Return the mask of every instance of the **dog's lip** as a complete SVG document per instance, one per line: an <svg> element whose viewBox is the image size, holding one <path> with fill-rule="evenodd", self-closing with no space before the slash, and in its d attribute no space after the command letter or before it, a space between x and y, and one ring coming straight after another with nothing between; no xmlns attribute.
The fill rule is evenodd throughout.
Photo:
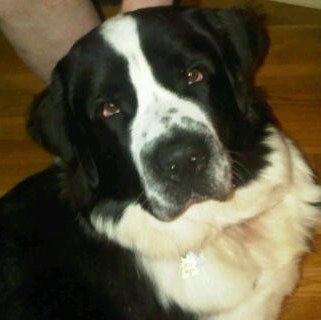
<svg viewBox="0 0 321 320"><path fill-rule="evenodd" d="M185 204L167 214L159 214L155 213L155 216L160 220L166 222L171 222L176 220L183 216L186 211L192 206L200 203L212 200L220 202L225 202L230 200L233 196L235 192L236 187L233 183L230 188L225 192L220 193L222 194L217 194L214 196L205 196L194 193L191 196L185 203Z"/></svg>

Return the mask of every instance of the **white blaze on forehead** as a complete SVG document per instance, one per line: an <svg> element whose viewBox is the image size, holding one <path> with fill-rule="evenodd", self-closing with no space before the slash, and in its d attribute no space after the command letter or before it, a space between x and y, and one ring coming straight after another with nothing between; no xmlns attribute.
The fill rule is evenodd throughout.
<svg viewBox="0 0 321 320"><path fill-rule="evenodd" d="M101 34L105 41L121 56L126 60L128 68L129 77L135 91L137 100L137 111L131 125L131 140L130 147L133 158L144 184L146 193L150 197L157 199L159 204L166 201L154 182L150 180L141 158L142 151L147 144L156 142L158 138L171 133L171 128L179 128L196 131L200 128L208 134L220 145L217 135L210 121L205 113L200 106L188 99L183 98L174 92L167 89L158 82L154 76L150 64L146 58L141 46L138 30L137 22L133 17L121 15L109 20L102 25ZM168 65L169 70L173 67Z"/></svg>
<svg viewBox="0 0 321 320"><path fill-rule="evenodd" d="M152 141L159 136L167 131L168 127L174 125L186 128L187 124L183 125L182 119L187 118L203 124L210 129L212 127L206 116L195 103L180 97L176 94L164 88L155 78L149 63L146 58L141 48L139 36L137 28L137 23L133 17L120 15L106 22L103 26L101 32L103 37L115 51L125 59L128 63L129 75L137 97L138 107L136 115L132 125L132 133L134 148L136 151L141 149L146 142ZM167 117L167 126L164 122L164 117Z"/></svg>

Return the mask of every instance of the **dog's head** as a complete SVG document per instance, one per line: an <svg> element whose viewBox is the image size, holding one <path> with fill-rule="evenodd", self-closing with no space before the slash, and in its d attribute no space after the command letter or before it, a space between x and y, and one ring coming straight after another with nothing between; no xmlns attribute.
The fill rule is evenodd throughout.
<svg viewBox="0 0 321 320"><path fill-rule="evenodd" d="M81 39L58 64L53 73L52 82L36 102L31 111L29 127L33 137L48 150L57 155L69 166L78 184L72 188L82 190L81 194L110 199L138 201L160 220L168 220L178 216L189 204L207 199L226 200L236 188L250 181L264 165L264 157L267 151L262 143L267 123L271 120L265 104L260 101L254 87L254 76L268 49L268 38L258 16L248 9L212 10L184 8L176 9L166 7L141 10L111 19Z"/></svg>

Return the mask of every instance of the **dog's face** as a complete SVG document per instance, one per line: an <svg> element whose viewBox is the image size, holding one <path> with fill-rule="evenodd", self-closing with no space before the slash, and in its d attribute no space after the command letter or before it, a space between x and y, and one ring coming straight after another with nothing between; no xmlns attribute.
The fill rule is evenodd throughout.
<svg viewBox="0 0 321 320"><path fill-rule="evenodd" d="M115 201L138 201L160 220L170 220L180 214L190 204L207 199L226 200L236 188L246 183L256 176L264 164L264 157L268 151L262 144L265 126L270 120L267 110L258 100L253 85L254 74L267 51L267 36L254 13L243 10L216 10L156 8L143 10L111 19L79 41L55 68L51 84L36 102L31 112L29 127L35 139L65 162L79 178L77 188L82 188L82 184L96 197L109 198Z"/></svg>

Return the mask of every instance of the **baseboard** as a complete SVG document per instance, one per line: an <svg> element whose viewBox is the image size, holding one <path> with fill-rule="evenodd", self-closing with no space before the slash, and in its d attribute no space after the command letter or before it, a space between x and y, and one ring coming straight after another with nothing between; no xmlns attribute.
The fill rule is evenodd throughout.
<svg viewBox="0 0 321 320"><path fill-rule="evenodd" d="M287 3L289 4L301 6L308 7L312 8L321 9L321 1L319 0L274 0L272 1L279 2Z"/></svg>

